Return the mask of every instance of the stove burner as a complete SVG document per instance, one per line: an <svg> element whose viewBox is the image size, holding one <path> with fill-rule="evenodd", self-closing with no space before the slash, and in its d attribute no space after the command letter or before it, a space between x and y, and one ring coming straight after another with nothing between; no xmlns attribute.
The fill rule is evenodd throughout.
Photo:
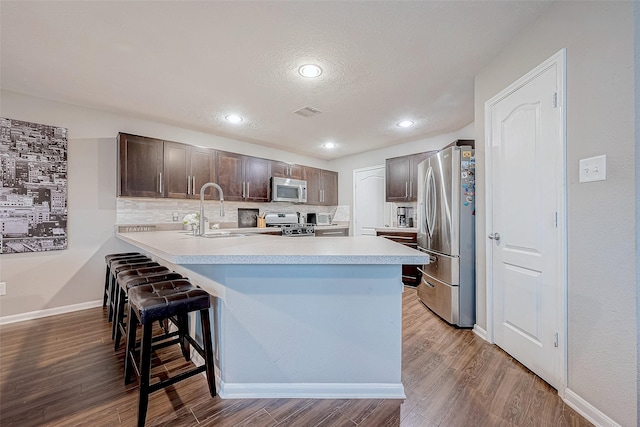
<svg viewBox="0 0 640 427"><path fill-rule="evenodd" d="M281 232L283 236L314 236L315 232L313 224L283 224L279 227L281 227Z"/></svg>

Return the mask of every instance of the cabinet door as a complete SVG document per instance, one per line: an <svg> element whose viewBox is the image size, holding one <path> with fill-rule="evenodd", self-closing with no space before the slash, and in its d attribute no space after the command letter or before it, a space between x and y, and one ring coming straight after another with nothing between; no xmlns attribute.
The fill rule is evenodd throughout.
<svg viewBox="0 0 640 427"><path fill-rule="evenodd" d="M163 156L163 141L155 139L126 134L119 134L119 158L120 180L119 196L146 197L161 197L162 191L161 187Z"/></svg>
<svg viewBox="0 0 640 427"><path fill-rule="evenodd" d="M307 204L317 205L321 205L321 170L316 168L308 167L304 167L303 172L304 180L308 181L307 182Z"/></svg>
<svg viewBox="0 0 640 427"><path fill-rule="evenodd" d="M338 173L331 171L323 170L321 175L322 181L322 191L321 204L330 206L334 206L338 205Z"/></svg>
<svg viewBox="0 0 640 427"><path fill-rule="evenodd" d="M377 235L412 248L413 249L417 249L417 233L411 232L398 232L386 231L382 232L378 231ZM409 286L418 286L421 278L421 274L418 269L418 266L414 265L402 265L402 283Z"/></svg>
<svg viewBox="0 0 640 427"><path fill-rule="evenodd" d="M234 201L243 201L243 184L242 155L234 153L220 151L216 151L216 179L215 181L223 190L225 200ZM212 187L206 191L214 191L216 190Z"/></svg>
<svg viewBox="0 0 640 427"><path fill-rule="evenodd" d="M297 179L303 179L303 167L299 165L291 164L284 162L275 161L271 161L271 176L275 177L279 177Z"/></svg>
<svg viewBox="0 0 640 427"><path fill-rule="evenodd" d="M315 236L318 237L330 237L349 236L349 229L348 227L346 228L321 229L316 229L315 232Z"/></svg>
<svg viewBox="0 0 640 427"><path fill-rule="evenodd" d="M265 159L247 156L244 156L243 160L244 166L244 172L245 194L244 200L249 201L260 202L269 201L269 185L271 173L271 161Z"/></svg>
<svg viewBox="0 0 640 427"><path fill-rule="evenodd" d="M200 190L203 185L209 182L215 182L215 150L211 149L196 147L191 147L191 160L190 175L191 183L190 185L192 198L199 199L200 195ZM205 199L219 199L219 196L214 192L207 190L205 195Z"/></svg>
<svg viewBox="0 0 640 427"><path fill-rule="evenodd" d="M163 197L174 198L185 198L189 197L190 184L188 180L189 175L190 155L191 146L184 144L166 141L164 143L164 174Z"/></svg>
<svg viewBox="0 0 640 427"><path fill-rule="evenodd" d="M386 201L389 202L407 201L409 197L409 188L411 165L410 156L403 156L394 158L386 159Z"/></svg>

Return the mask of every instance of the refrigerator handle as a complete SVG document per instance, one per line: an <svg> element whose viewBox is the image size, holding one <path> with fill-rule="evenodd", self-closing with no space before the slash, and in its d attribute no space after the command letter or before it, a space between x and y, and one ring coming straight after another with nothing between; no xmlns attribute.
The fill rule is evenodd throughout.
<svg viewBox="0 0 640 427"><path fill-rule="evenodd" d="M437 219L436 215L438 211L438 199L436 194L435 177L433 172L433 168L429 168L430 180L429 184L430 188L430 198L432 198L433 202L431 206L430 224L431 232L432 236L436 225L435 223Z"/></svg>
<svg viewBox="0 0 640 427"><path fill-rule="evenodd" d="M431 233L429 221L430 211L429 212L430 203L430 199L429 195L430 191L429 182L429 172L431 168L429 168L425 177L425 181L424 214L424 222L426 226L427 235L431 236Z"/></svg>
<svg viewBox="0 0 640 427"><path fill-rule="evenodd" d="M435 215L437 211L437 201L435 195L435 185L433 172L433 168L429 166L427 173L426 179L425 204L425 218L427 227L427 231L430 237L432 237L435 226Z"/></svg>

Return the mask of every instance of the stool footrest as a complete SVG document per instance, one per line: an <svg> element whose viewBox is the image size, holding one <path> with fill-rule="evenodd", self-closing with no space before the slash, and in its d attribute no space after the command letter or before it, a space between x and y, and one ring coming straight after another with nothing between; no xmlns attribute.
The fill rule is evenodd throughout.
<svg viewBox="0 0 640 427"><path fill-rule="evenodd" d="M151 384L148 389L150 393L157 391L163 388L174 384L180 381L188 378L198 374L204 372L206 368L204 364L196 368L176 375L166 380L161 381L157 383Z"/></svg>

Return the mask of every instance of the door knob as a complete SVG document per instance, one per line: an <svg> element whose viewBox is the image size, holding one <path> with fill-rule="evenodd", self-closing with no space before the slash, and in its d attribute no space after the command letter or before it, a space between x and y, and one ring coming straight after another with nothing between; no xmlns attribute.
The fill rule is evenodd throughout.
<svg viewBox="0 0 640 427"><path fill-rule="evenodd" d="M492 233L488 235L489 239L493 239L497 241L501 240L500 239L500 234L496 232L497 233Z"/></svg>

